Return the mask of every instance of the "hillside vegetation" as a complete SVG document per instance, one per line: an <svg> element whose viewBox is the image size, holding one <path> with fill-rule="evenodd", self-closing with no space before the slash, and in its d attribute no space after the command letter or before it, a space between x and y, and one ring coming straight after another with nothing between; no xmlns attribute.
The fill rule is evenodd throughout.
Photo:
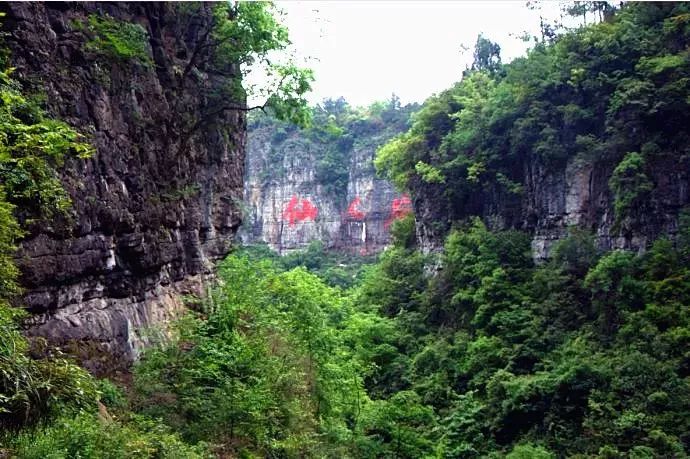
<svg viewBox="0 0 690 459"><path fill-rule="evenodd" d="M409 127L410 115L419 108L418 104L401 105L397 97L393 95L387 102L376 102L365 108L351 106L342 98L335 100L327 99L312 109L312 122L310 126L301 128L296 124L259 113L251 114L248 129L252 135L260 136L269 133L272 147L269 157L270 163L265 164L261 172L264 183L279 180L286 172L283 168L285 145L289 140L289 148L306 155L312 152L319 152L316 160L314 181L322 187L325 194L343 206L346 199L350 165L354 150L368 150L375 151L376 147Z"/></svg>
<svg viewBox="0 0 690 459"><path fill-rule="evenodd" d="M482 38L477 43L474 66L453 87L428 100L416 117L411 129L384 147L376 160L377 170L403 188L411 189L421 199L432 201L440 221L428 223L447 230L451 222L486 213L497 213L506 221L535 218L518 213L532 173L526 167L557 171L567 162L591 165L600 174L611 174L609 184L617 224L621 230L636 226L648 211L660 213L669 197L656 190L655 183L671 173L688 169L690 58L688 52L690 16L688 3L662 3L629 3L608 17L606 21L541 41L523 57L503 66L497 63L497 48ZM578 2L596 6L606 2Z"/></svg>

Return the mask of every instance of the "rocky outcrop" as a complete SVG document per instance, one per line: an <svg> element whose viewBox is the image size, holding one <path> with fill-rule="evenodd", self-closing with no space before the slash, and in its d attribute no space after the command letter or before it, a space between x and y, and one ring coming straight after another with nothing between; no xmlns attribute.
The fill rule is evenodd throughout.
<svg viewBox="0 0 690 459"><path fill-rule="evenodd" d="M238 204L242 197L245 132L245 114L234 112L212 118L204 116L212 86L223 80L240 77L237 67L228 62L223 69L192 64L192 72L183 72L195 51L202 50L211 18L211 4L202 4L191 16L177 14L178 5L166 3L5 3L0 8L8 14L3 20L16 77L23 83L27 92L41 95L49 112L85 133L97 151L90 159L70 159L60 173L74 204L70 216L32 226L17 254L28 307L35 315L28 333L45 336L58 343L82 342L131 360L148 338L146 330L173 316L182 306L180 295L200 291L203 279L212 274L212 262L228 253L241 217ZM87 24L94 17L140 25L145 32L145 59L123 59L93 47Z"/></svg>
<svg viewBox="0 0 690 459"><path fill-rule="evenodd" d="M617 222L614 210L614 199L609 186L609 180L616 164L601 162L588 162L573 158L560 168L547 168L540 164L536 164L526 170L527 193L522 203L526 213L521 227L533 232L532 246L535 259L540 260L546 259L553 244L568 235L568 227L576 226L592 232L602 250L623 249L643 252L653 241L662 236L673 236L678 232L678 213L690 203L690 168L686 158L678 162L676 158L656 158L651 179L654 184L652 192L638 203L627 218Z"/></svg>
<svg viewBox="0 0 690 459"><path fill-rule="evenodd" d="M390 223L412 210L408 197L394 190L388 181L376 178L373 161L377 148L405 128L405 123L396 125L366 120L355 126L348 126L343 136L354 138L345 155L343 163L336 166L347 171L347 186L338 194L334 194L331 187L318 176L318 163L337 139L321 141L309 137L308 133L293 128L280 137L276 136L278 127L273 123L251 127L248 135L245 189L245 222L240 234L244 243L266 243L273 249L282 254L305 248L312 241L323 241L326 247L364 255L379 252L390 242Z"/></svg>
<svg viewBox="0 0 690 459"><path fill-rule="evenodd" d="M532 233L533 258L539 262L547 259L554 244L567 236L571 227L585 229L593 234L600 250L623 249L643 252L653 241L662 236L674 237L678 230L678 215L690 202L690 158L683 155L679 157L656 157L650 178L654 189L639 202L625 219L617 222L614 210L614 197L608 184L617 163L603 160L596 161L575 157L559 164L545 164L536 156L515 165L513 178L523 186L521 194L510 194L494 188L479 189L471 199L454 209L446 207L438 197L441 192L438 185L417 183L413 191L418 239L421 247L428 252L440 249L450 221L460 221L472 215L480 216L493 229L514 228Z"/></svg>

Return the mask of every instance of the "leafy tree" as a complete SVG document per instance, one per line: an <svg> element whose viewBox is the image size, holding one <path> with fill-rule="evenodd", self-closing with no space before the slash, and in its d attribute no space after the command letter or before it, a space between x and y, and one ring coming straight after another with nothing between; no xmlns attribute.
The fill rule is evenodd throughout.
<svg viewBox="0 0 690 459"><path fill-rule="evenodd" d="M389 400L374 402L367 406L362 424L364 438L360 447L364 456L411 458L423 457L431 453L433 449L433 443L430 435L435 423L433 411L429 408L422 405L416 392L401 391L392 396Z"/></svg>
<svg viewBox="0 0 690 459"><path fill-rule="evenodd" d="M615 168L609 181L609 185L615 196L614 207L616 218L619 221L630 213L631 208L635 205L640 203L643 198L653 189L653 185L644 172L645 160L639 153L632 152L627 154L621 162Z"/></svg>
<svg viewBox="0 0 690 459"><path fill-rule="evenodd" d="M190 136L204 126L218 122L224 114L238 111L245 112L259 109L271 113L280 118L302 125L309 124L311 117L305 96L311 89L314 74L310 69L299 67L290 59L281 58L290 43L287 29L279 19L279 12L272 2L246 2L206 4L198 2L175 5L176 30L180 41L186 42L191 33L195 37L183 61L174 71L175 83L178 93L176 103L185 103L187 96L200 89L206 97L204 106L199 116L188 120L182 120L186 138ZM262 83L252 83L248 77L251 72L263 72ZM199 84L199 75L207 75L209 84ZM251 106L247 105L247 99L258 99L259 103ZM203 15L198 14L200 9L207 10Z"/></svg>
<svg viewBox="0 0 690 459"><path fill-rule="evenodd" d="M481 71L487 71L492 73L501 68L500 46L486 38L481 33L477 38L473 54L473 62L470 70Z"/></svg>
<svg viewBox="0 0 690 459"><path fill-rule="evenodd" d="M281 454L295 455L314 454L334 441L347 441L353 435L350 429L367 398L363 392L357 364L343 347L341 332L346 310L338 291L328 287L317 277L300 268L278 273L269 261L251 262L245 257L231 256L220 265L219 274L224 283L213 294L206 320L190 317L179 324L177 340L147 352L135 371L136 403L140 412L153 417L159 417L190 441L213 441L229 452L253 452L264 455Z"/></svg>

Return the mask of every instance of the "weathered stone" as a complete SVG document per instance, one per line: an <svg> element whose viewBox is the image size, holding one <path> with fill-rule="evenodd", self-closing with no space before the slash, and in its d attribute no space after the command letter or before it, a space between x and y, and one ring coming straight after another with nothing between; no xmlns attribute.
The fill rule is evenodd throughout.
<svg viewBox="0 0 690 459"><path fill-rule="evenodd" d="M248 137L245 186L245 201L247 208L244 225L240 234L245 243L264 242L281 254L305 248L312 241L323 241L325 246L360 254L376 253L390 243L389 227L395 216L391 216L391 207L395 199L399 199L402 195L387 181L376 178L373 163L376 148L392 137L396 132L374 131L363 146L355 143L349 155L349 163L344 165L349 171L347 189L344 196L330 196L316 178L316 163L323 155L327 145L322 143L304 141L303 134L298 131L293 132L288 138L277 143L273 141L273 125L259 127L250 131ZM316 217L291 218L287 214L293 204L298 211L305 205L316 207ZM275 164L275 157L281 158L279 163Z"/></svg>
<svg viewBox="0 0 690 459"><path fill-rule="evenodd" d="M617 222L614 213L614 198L608 184L615 165L609 161L579 158L573 158L561 164L545 164L535 155L523 161L521 173L516 175L518 181L523 184L523 193L513 196L490 189L481 189L463 206L450 207L438 197L440 191L433 185L418 183L413 186L415 199L414 205L417 224L417 235L423 249L428 252L440 249L450 221L462 220L471 216L479 216L493 229L515 228L532 233L532 250L535 261L543 261L547 259L554 244L567 236L570 227L575 226L592 232L599 247L604 250L619 249L643 251L659 236L673 236L677 233L679 212L690 203L688 188L690 181L690 168L685 157L655 157L655 166L650 178L654 185L653 191L631 211L631 215L622 222Z"/></svg>
<svg viewBox="0 0 690 459"><path fill-rule="evenodd" d="M28 308L35 313L28 334L45 336L57 344L75 340L93 341L117 355L132 359L146 341L144 330L171 318L183 307L179 294L199 291L204 280L212 274L212 262L228 253L241 218L237 203L241 199L246 125L243 113L226 113L192 130L191 125L202 116L211 86L223 79L237 77L239 70L230 64L220 74L210 67L200 69L203 82L180 81L179 71L202 38L201 28L210 22L211 4L202 4L194 20L182 25L172 3L32 3L3 3L0 9L8 14L3 20L16 78L23 83L26 91L44 95L49 113L71 124L90 138L98 153L86 160L70 159L61 172L62 180L74 203L70 220L60 219L33 226L17 253ZM108 14L112 18L140 24L148 33L152 65L110 58L86 48L87 35L78 27L92 14Z"/></svg>

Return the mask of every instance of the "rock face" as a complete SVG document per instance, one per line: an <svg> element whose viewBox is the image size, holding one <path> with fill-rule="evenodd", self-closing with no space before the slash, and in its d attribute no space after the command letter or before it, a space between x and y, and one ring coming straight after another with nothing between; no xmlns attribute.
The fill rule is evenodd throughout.
<svg viewBox="0 0 690 459"><path fill-rule="evenodd" d="M16 77L28 92L43 95L49 112L85 133L98 152L89 159L70 159L61 172L64 185L74 201L71 218L35 225L22 243L16 259L22 271L26 305L35 314L29 333L44 336L57 343L80 342L131 360L146 341L146 329L171 317L182 307L180 295L199 291L203 279L212 274L212 262L228 253L241 216L237 202L241 201L246 121L242 113L225 113L214 118L205 117L211 87L220 81L238 77L239 71L231 62L222 69L192 64L193 72L182 72L193 54L204 45L211 18L211 5L205 4L185 20L169 3L55 3L4 3L0 8L8 14L3 20ZM95 17L138 24L145 30L147 60L121 59L89 45L88 20Z"/></svg>
<svg viewBox="0 0 690 459"><path fill-rule="evenodd" d="M587 161L575 157L560 165L546 165L534 156L516 166L514 178L525 187L520 195L512 195L492 189L479 190L462 208L450 209L442 206L438 198L440 191L435 185L417 183L413 192L418 238L421 246L426 252L440 249L449 224L438 222L458 221L473 215L479 216L493 229L515 228L532 233L532 253L536 262L548 259L552 245L568 235L569 228L576 226L591 232L602 250L623 249L643 252L655 239L665 235L672 237L678 232L678 216L681 210L690 204L690 166L687 155L680 158L674 157L656 158L651 179L654 184L653 191L623 220L617 223L614 212L614 198L609 187L609 180L617 164L605 161Z"/></svg>
<svg viewBox="0 0 690 459"><path fill-rule="evenodd" d="M563 167L551 171L537 164L526 171L528 193L522 203L526 213L521 226L534 232L532 244L535 259L545 259L552 245L567 235L568 227L575 226L589 230L594 234L599 246L604 250L621 249L643 251L656 239L665 235L673 236L678 232L678 213L690 203L690 164L685 160L679 163L677 158L657 158L651 180L655 185L652 191L627 218L617 223L614 214L614 198L609 187L609 181L615 165L602 162L589 163L572 159Z"/></svg>
<svg viewBox="0 0 690 459"><path fill-rule="evenodd" d="M409 198L395 190L388 181L376 178L373 161L377 148L405 128L407 122L394 124L369 119L348 125L342 135L336 139L319 140L293 127L286 130L274 123L250 125L248 137L245 185L245 223L240 233L244 243L264 242L281 254L305 248L312 241L323 241L326 247L365 255L380 252L390 241L390 223L412 210ZM344 138L350 138L342 162L335 167L347 171L346 186L334 193L330 183L319 176L319 163L326 155L327 150Z"/></svg>

